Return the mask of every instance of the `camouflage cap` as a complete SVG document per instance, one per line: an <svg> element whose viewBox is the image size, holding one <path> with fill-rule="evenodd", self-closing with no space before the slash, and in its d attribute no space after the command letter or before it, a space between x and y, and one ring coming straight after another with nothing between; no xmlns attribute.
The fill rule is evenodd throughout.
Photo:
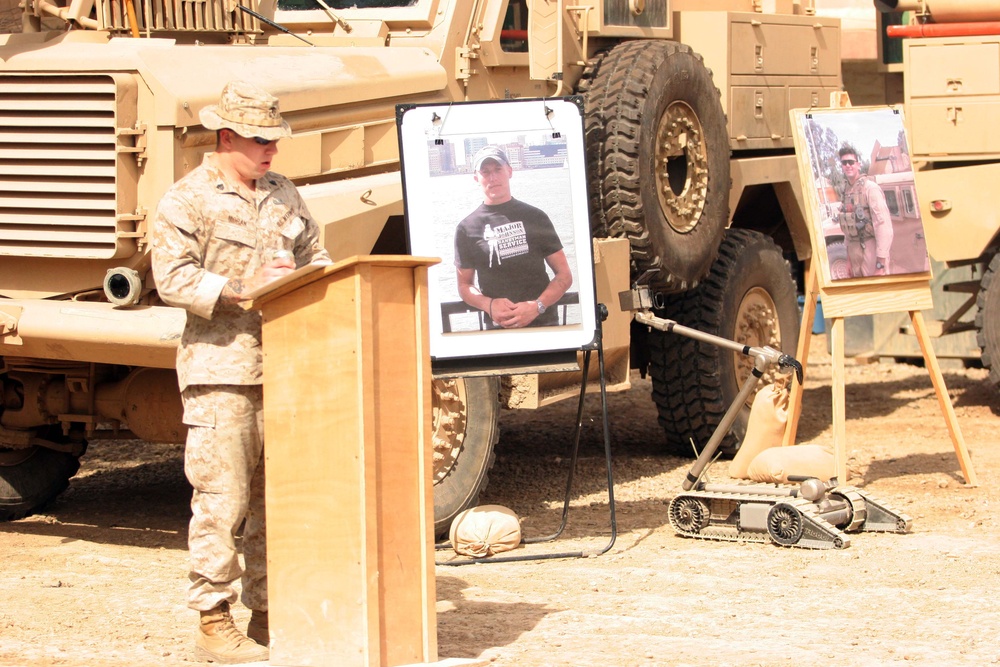
<svg viewBox="0 0 1000 667"><path fill-rule="evenodd" d="M475 155L473 161L473 167L475 171L479 171L483 163L487 160L493 160L503 165L510 166L509 160L505 151L498 146L494 145L488 145L479 150Z"/></svg>
<svg viewBox="0 0 1000 667"><path fill-rule="evenodd" d="M277 140L291 135L290 125L280 116L278 99L251 83L243 81L232 81L223 88L219 104L203 108L199 115L202 123L208 130L230 129L245 137L259 137L269 140Z"/></svg>

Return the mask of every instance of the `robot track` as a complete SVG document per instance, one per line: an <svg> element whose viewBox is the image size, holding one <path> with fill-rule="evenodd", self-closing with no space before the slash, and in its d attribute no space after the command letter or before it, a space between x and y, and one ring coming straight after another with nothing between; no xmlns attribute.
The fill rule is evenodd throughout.
<svg viewBox="0 0 1000 667"><path fill-rule="evenodd" d="M911 525L911 519L853 487L832 488L814 500L801 497L798 488L790 485L746 484L713 489L709 487L681 493L671 501L668 511L670 523L678 534L694 538L735 541L772 542L779 545L818 549L843 549L850 546L849 532L869 531L907 532Z"/></svg>

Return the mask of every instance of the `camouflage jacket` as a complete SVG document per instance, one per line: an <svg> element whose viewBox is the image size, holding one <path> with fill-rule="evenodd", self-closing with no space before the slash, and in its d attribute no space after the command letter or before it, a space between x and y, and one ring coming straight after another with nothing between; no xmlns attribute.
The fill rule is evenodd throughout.
<svg viewBox="0 0 1000 667"><path fill-rule="evenodd" d="M230 278L249 279L276 249L293 251L297 268L310 263L330 263L330 257L319 242L319 229L291 181L272 171L257 179L253 202L246 198L246 189L237 187L210 162L207 154L201 165L171 187L159 203L152 230L152 267L159 295L167 304L185 309L188 315L178 352L176 365L181 389L194 384L260 384L262 380L261 313L219 303L219 296Z"/></svg>
<svg viewBox="0 0 1000 667"><path fill-rule="evenodd" d="M885 196L880 187L866 176L862 175L851 185L845 185L845 190L840 194L843 206L839 221L843 232L848 239L858 239L864 242L875 238L878 255L887 258L893 235L891 217L885 200Z"/></svg>

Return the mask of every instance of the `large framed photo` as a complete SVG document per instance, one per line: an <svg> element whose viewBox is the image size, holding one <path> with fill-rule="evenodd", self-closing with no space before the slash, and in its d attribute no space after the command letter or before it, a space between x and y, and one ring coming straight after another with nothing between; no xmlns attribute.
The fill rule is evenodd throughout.
<svg viewBox="0 0 1000 667"><path fill-rule="evenodd" d="M885 278L928 273L930 266L916 193L902 111L899 107L861 107L854 108L793 111L798 159L808 199L815 253L821 260L823 284L880 282Z"/></svg>
<svg viewBox="0 0 1000 667"><path fill-rule="evenodd" d="M547 98L397 107L409 253L442 259L428 271L429 326L432 367L461 368L463 363L443 363L468 359L476 370L524 365L526 359L550 357L553 353L574 351L572 355L554 355L566 359L595 341L597 327L595 290L584 155L582 101L578 98Z"/></svg>

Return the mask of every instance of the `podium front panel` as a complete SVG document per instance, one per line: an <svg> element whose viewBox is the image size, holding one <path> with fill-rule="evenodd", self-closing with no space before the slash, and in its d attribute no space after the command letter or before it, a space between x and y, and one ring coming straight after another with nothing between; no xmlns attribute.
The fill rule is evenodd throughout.
<svg viewBox="0 0 1000 667"><path fill-rule="evenodd" d="M436 627L434 615L432 462L429 443L430 375L426 345L425 268L361 262L306 283L264 305L264 387L271 665L402 665L436 660Z"/></svg>

